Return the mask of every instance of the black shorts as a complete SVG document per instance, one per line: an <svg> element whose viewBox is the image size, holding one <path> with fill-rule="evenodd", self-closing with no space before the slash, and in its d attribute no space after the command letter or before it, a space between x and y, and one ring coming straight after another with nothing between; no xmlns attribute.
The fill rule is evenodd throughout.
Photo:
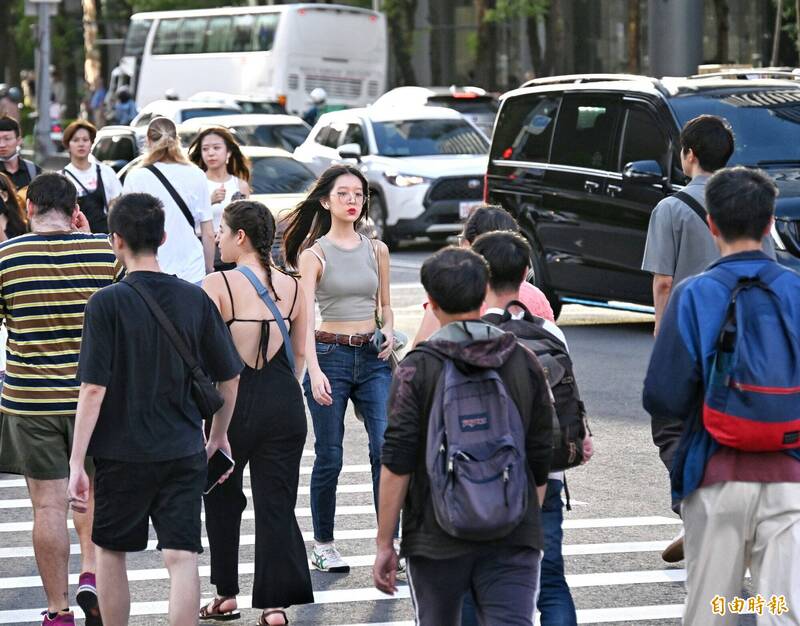
<svg viewBox="0 0 800 626"><path fill-rule="evenodd" d="M146 550L149 534L149 520L152 519L158 542L156 548L179 550L201 553L201 506L207 471L207 459L205 451L198 454L170 461L137 463L95 458L95 507L92 540L100 548L122 552L133 552Z"/></svg>

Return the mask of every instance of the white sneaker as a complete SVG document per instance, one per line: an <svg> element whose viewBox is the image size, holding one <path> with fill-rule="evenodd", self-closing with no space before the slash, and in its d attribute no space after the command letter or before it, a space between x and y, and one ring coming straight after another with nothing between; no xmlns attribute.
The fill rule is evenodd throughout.
<svg viewBox="0 0 800 626"><path fill-rule="evenodd" d="M315 544L312 553L312 564L318 570L323 572L340 573L348 573L351 567L345 562L333 543Z"/></svg>

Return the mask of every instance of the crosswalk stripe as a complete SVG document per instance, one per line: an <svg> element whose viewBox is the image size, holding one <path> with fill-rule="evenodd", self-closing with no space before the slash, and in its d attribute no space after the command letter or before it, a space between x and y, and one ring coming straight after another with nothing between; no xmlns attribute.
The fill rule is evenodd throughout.
<svg viewBox="0 0 800 626"><path fill-rule="evenodd" d="M368 464L359 464L355 465L344 465L340 473L371 473L371 466ZM18 478L16 479L4 479L0 480L0 489L7 488L19 488L26 487L26 483L24 478ZM310 475L312 472L312 466L300 466L300 475ZM244 472L244 477L250 477L250 471L248 466ZM312 451L309 456L314 456Z"/></svg>
<svg viewBox="0 0 800 626"><path fill-rule="evenodd" d="M610 574L592 574L567 576L570 587L603 586L600 582L596 582L595 577L602 582L602 577L611 576L620 581L606 584L635 584L639 582L676 582L671 573L684 570L647 570L643 572L622 572ZM653 542L603 543L563 545L565 556L572 553L584 555L631 553L655 551L662 551L669 542ZM14 577L0 578L0 590L22 588L41 587L41 580L39 576ZM128 571L129 581L161 580L169 578L166 568L148 568ZM347 555L343 557L351 568L371 567L374 561L375 555ZM254 564L250 562L239 563L239 574L254 574ZM211 574L208 566L199 566L200 576L205 578ZM78 584L78 573L70 574L69 584ZM636 579L630 582L631 577Z"/></svg>

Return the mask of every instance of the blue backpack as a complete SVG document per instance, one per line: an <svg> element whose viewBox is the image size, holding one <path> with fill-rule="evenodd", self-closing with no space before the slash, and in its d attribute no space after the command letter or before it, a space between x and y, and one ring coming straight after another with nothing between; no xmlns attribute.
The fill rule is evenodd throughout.
<svg viewBox="0 0 800 626"><path fill-rule="evenodd" d="M749 452L783 451L800 448L800 342L797 329L790 326L783 311L782 302L770 285L786 271L773 262L762 267L756 276L740 277L724 267L715 268L711 275L730 290L730 301L717 342L715 355L703 405L703 424L712 437L722 445Z"/></svg>
<svg viewBox="0 0 800 626"><path fill-rule="evenodd" d="M442 371L434 393L426 441L426 464L436 521L445 532L457 538L483 541L500 538L511 532L522 520L528 508L528 483L524 425L518 409L497 372L492 369L471 369L466 372L457 368L455 363L427 344L416 348L443 361Z"/></svg>

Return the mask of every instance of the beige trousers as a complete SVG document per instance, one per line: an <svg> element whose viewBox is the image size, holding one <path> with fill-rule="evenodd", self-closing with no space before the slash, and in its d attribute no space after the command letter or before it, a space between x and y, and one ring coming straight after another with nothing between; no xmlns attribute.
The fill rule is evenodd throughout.
<svg viewBox="0 0 800 626"><path fill-rule="evenodd" d="M766 483L726 482L696 490L682 504L681 512L685 528L685 547L687 578L687 597L684 616L685 626L737 626L740 616L728 604L736 597L743 597L742 589L746 570L750 568L753 595L764 597L763 614L756 616L758 626L800 626L800 483ZM769 602L772 596L783 596L789 611L778 615L770 612ZM720 597L725 598L725 615L713 614L712 602Z"/></svg>

